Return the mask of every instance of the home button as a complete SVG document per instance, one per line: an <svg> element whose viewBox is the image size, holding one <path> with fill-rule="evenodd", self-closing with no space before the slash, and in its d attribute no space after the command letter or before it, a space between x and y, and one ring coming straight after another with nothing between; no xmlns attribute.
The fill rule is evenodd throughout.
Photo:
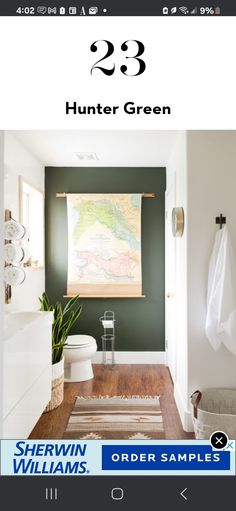
<svg viewBox="0 0 236 511"><path fill-rule="evenodd" d="M111 498L114 500L122 500L124 496L124 490L121 488L113 488L111 491Z"/></svg>

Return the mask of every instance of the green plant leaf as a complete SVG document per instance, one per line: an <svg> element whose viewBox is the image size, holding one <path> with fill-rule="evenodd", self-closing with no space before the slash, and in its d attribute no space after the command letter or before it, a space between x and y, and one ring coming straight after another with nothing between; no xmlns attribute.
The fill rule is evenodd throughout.
<svg viewBox="0 0 236 511"><path fill-rule="evenodd" d="M73 314L72 310L69 316L69 317L65 323L63 323L62 328L63 331L66 331L70 323L72 315L73 315Z"/></svg>
<svg viewBox="0 0 236 511"><path fill-rule="evenodd" d="M60 339L60 331L62 323L62 315L60 314L58 314L58 316L53 327L52 335L53 339L53 343L54 345L57 344Z"/></svg>
<svg viewBox="0 0 236 511"><path fill-rule="evenodd" d="M39 296L40 308L40 310L45 311L46 311L50 310L51 305L50 307L49 299L45 291L40 298Z"/></svg>
<svg viewBox="0 0 236 511"><path fill-rule="evenodd" d="M62 325L63 333L63 334L66 338L74 322L79 316L81 313L82 309L82 305L81 304L77 310L78 311L71 311L70 315L66 322ZM76 318L75 316L76 313Z"/></svg>
<svg viewBox="0 0 236 511"><path fill-rule="evenodd" d="M67 337L72 327L75 322L79 317L82 311L82 304L74 313L73 311L70 317L69 322L64 332L66 336Z"/></svg>
<svg viewBox="0 0 236 511"><path fill-rule="evenodd" d="M64 314L68 313L69 311L75 304L78 300L79 299L79 295L76 296L69 300L69 301L64 308L63 313Z"/></svg>
<svg viewBox="0 0 236 511"><path fill-rule="evenodd" d="M44 301L48 308L50 305L48 296L46 292L44 292L42 296Z"/></svg>
<svg viewBox="0 0 236 511"><path fill-rule="evenodd" d="M60 361L63 356L63 351L64 347L67 343L66 342L67 337L73 325L80 315L82 310L82 305L78 306L73 312L72 308L77 302L80 296L78 295L72 298L63 309L61 303L57 301L55 305L49 303L49 299L46 293L43 293L41 297L39 297L40 309L42 311L53 311L52 338L52 363L54 364ZM70 313L68 318L65 321L65 316L69 313Z"/></svg>
<svg viewBox="0 0 236 511"><path fill-rule="evenodd" d="M54 344L53 348L54 350L60 348L64 347L64 346L68 344L65 342L62 343Z"/></svg>
<svg viewBox="0 0 236 511"><path fill-rule="evenodd" d="M54 312L54 319L56 322L60 313L60 305L58 301L55 305Z"/></svg>

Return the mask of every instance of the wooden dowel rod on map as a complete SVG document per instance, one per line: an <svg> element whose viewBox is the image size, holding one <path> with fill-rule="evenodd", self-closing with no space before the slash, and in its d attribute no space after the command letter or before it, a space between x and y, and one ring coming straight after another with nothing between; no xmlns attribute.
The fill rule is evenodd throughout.
<svg viewBox="0 0 236 511"><path fill-rule="evenodd" d="M108 295L91 295L79 294L79 298L117 298L146 298L146 295ZM71 298L77 296L74 294L68 294L70 295L65 295L62 297L67 298Z"/></svg>
<svg viewBox="0 0 236 511"><path fill-rule="evenodd" d="M143 192L142 195L143 198L156 198L156 194L151 192ZM57 192L56 195L57 198L65 198L67 195L67 193L65 192ZM84 195L86 195L85 193ZM75 194L76 196L76 193Z"/></svg>

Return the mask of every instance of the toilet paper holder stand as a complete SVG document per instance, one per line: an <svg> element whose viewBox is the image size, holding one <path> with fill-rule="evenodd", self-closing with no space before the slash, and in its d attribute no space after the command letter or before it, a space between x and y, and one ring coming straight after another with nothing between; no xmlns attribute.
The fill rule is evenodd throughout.
<svg viewBox="0 0 236 511"><path fill-rule="evenodd" d="M103 329L103 334L101 337L102 341L103 361L103 365L108 365L110 361L112 365L112 367L115 363L115 315L113 311L107 310L109 311L105 311L103 316L99 318L100 322L102 323ZM111 359L109 362L108 357L107 346L110 345L111 353Z"/></svg>

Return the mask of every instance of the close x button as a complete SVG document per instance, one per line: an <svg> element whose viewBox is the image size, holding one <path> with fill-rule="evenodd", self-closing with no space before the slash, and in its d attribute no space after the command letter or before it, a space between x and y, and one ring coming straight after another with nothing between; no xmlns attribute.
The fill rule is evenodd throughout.
<svg viewBox="0 0 236 511"><path fill-rule="evenodd" d="M216 449L221 450L219 449L224 449L227 445L229 440L228 437L225 432L219 431L217 431L213 433L210 438L211 445Z"/></svg>

